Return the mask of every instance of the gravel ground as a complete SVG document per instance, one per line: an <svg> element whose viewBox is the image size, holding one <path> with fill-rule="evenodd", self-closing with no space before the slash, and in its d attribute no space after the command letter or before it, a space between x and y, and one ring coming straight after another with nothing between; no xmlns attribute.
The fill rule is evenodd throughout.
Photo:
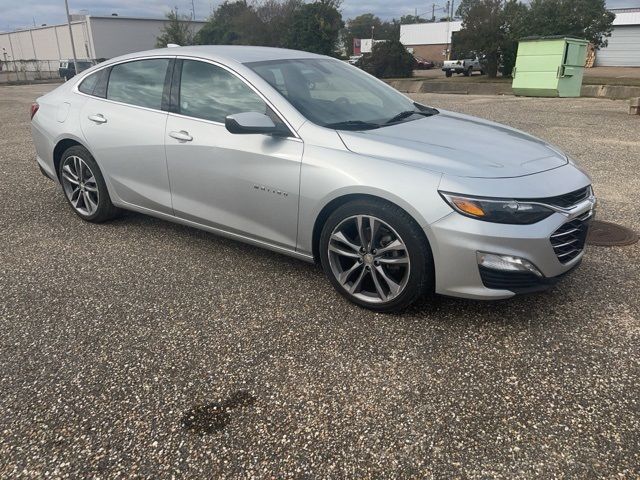
<svg viewBox="0 0 640 480"><path fill-rule="evenodd" d="M52 86L0 87L0 290L0 478L248 477L307 478L315 477L554 478L636 478L640 474L639 245L621 248L590 248L582 267L551 292L497 303L483 303L441 298L423 302L402 315L375 314L351 305L334 292L318 267L202 232L135 214L101 226L84 223L73 214L55 185L38 173L29 134L28 103ZM582 98L561 100L432 95L419 100L513 125L552 141L570 152L591 172L600 201L599 217L640 230L636 204L639 187L640 118L626 115L626 103Z"/></svg>

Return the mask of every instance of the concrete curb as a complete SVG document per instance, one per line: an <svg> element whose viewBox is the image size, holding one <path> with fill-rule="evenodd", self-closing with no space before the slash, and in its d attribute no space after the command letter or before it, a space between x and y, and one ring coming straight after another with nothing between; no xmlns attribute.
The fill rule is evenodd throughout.
<svg viewBox="0 0 640 480"><path fill-rule="evenodd" d="M64 79L39 79L35 80L17 80L2 82L0 82L0 86L6 86L4 85L11 86L29 85L42 84L59 84L64 83Z"/></svg>
<svg viewBox="0 0 640 480"><path fill-rule="evenodd" d="M405 79L398 79L396 80L386 80L386 82L398 90L405 93L441 93L475 95L513 95L511 84L500 82L493 83L489 82L476 83L470 82L457 82L425 81ZM581 97L586 97L616 99L628 99L640 96L640 86L596 85L582 85Z"/></svg>
<svg viewBox="0 0 640 480"><path fill-rule="evenodd" d="M607 85L582 85L581 95L585 97L590 97L614 99L629 99L640 96L640 86Z"/></svg>

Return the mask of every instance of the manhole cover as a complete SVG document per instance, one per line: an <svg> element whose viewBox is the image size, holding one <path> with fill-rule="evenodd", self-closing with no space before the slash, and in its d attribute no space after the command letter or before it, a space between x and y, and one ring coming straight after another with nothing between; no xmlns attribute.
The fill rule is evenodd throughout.
<svg viewBox="0 0 640 480"><path fill-rule="evenodd" d="M590 225L587 238L587 243L591 245L600 246L621 246L630 245L638 242L638 236L634 231L622 226L609 222L593 220Z"/></svg>

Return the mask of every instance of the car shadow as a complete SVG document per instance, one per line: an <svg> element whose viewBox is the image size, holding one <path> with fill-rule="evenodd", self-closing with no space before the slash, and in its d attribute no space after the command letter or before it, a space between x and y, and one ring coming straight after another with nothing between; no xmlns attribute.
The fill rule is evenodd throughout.
<svg viewBox="0 0 640 480"><path fill-rule="evenodd" d="M453 325L503 324L520 325L528 327L550 321L549 317L555 310L562 309L567 300L567 289L576 292L581 297L586 294L584 288L578 286L580 281L575 273L559 284L555 289L528 295L518 295L509 299L488 301L464 299L433 294L426 294L410 307L398 313L372 314L381 317L390 318L394 321L419 318L436 320ZM296 271L300 278L310 277L320 281L345 311L356 310L367 311L350 302L334 292L329 282L324 280L324 273L319 265L221 236L207 231L134 212L126 212L123 216L109 223L110 228L135 227L160 229L164 234L169 234L185 248L204 256L211 254L211 250L219 246L231 250L233 255L248 257L250 261L259 264L272 260L269 268L282 276ZM194 244L193 239L199 240Z"/></svg>

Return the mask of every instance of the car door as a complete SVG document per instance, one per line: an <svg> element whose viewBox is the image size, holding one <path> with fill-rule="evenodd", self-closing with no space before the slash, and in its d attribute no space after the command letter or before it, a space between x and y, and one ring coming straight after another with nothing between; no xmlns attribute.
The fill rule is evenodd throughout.
<svg viewBox="0 0 640 480"><path fill-rule="evenodd" d="M100 80L81 110L81 126L89 147L107 180L116 203L123 202L129 205L172 215L171 200L164 147L164 139L167 113L161 110L166 77L173 60L168 58L151 58L116 64L103 74L107 77ZM104 87L99 85L104 79Z"/></svg>
<svg viewBox="0 0 640 480"><path fill-rule="evenodd" d="M204 225L293 250L296 243L300 168L303 149L302 141L295 137L278 137L261 134L238 135L230 133L224 125L225 117L231 114L255 111L270 115L275 122L282 122L261 96L235 73L219 65L205 61L177 59L172 89L173 113L169 114L166 129L166 151L174 212L176 216Z"/></svg>

